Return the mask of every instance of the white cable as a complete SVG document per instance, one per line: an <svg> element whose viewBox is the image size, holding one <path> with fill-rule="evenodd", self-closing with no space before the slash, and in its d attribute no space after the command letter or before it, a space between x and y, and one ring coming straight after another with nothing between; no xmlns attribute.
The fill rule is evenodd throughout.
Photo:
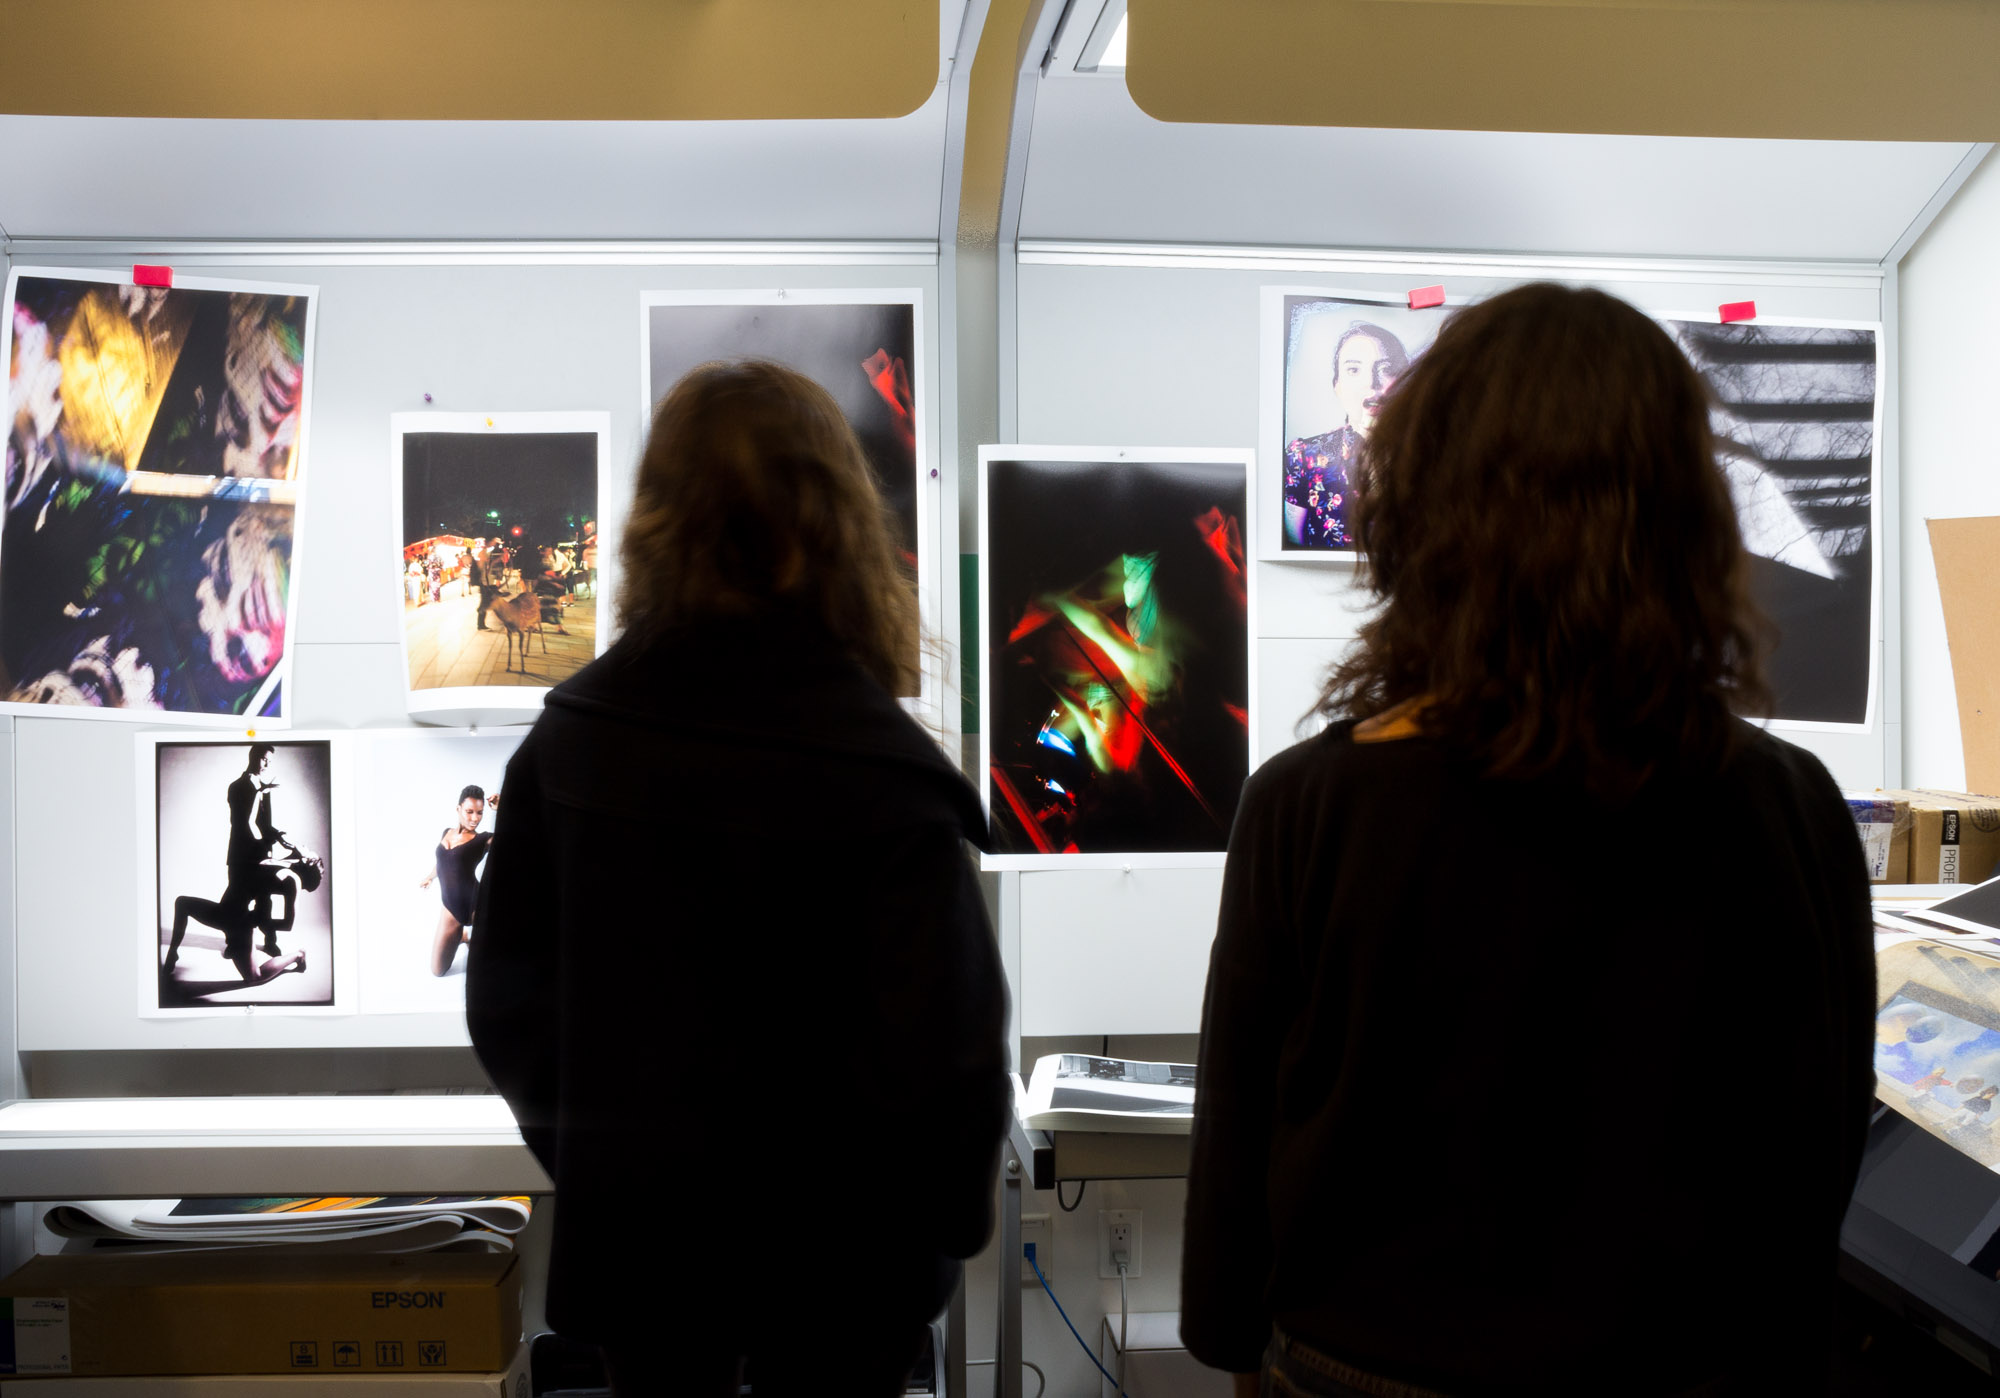
<svg viewBox="0 0 2000 1398"><path fill-rule="evenodd" d="M1119 1391L1123 1393L1125 1389L1125 1372L1127 1341L1127 1325L1128 1317L1126 1295L1127 1264L1122 1262L1118 1266L1120 1285L1120 1320L1118 1365L1115 1382Z"/></svg>
<svg viewBox="0 0 2000 1398"><path fill-rule="evenodd" d="M1022 1367L1033 1371L1037 1375L1039 1387L1033 1398L1042 1398L1046 1391L1047 1379L1045 1372L1036 1364L1024 1358L1021 1362ZM968 1367L992 1365L998 1364L996 1359L969 1359L964 1362Z"/></svg>

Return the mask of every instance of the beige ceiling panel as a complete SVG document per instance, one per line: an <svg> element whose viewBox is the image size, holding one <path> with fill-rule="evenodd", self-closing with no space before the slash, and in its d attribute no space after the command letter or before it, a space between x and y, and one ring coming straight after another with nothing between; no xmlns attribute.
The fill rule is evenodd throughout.
<svg viewBox="0 0 2000 1398"><path fill-rule="evenodd" d="M939 9L931 0L386 0L0 0L0 50L9 58L0 109L12 114L145 117L500 120L663 120L900 117L921 107L938 82Z"/></svg>
<svg viewBox="0 0 2000 1398"><path fill-rule="evenodd" d="M1157 119L1181 122L1900 141L1985 141L2000 138L2000 7L1994 0L1229 0L1129 0L1128 86L1137 105Z"/></svg>

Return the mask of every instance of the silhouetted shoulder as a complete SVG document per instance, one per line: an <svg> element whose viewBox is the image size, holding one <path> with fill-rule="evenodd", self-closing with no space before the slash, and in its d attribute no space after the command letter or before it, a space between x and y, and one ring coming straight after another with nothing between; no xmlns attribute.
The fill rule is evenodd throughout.
<svg viewBox="0 0 2000 1398"><path fill-rule="evenodd" d="M1840 789L1819 758L1810 752L1750 723L1736 720L1739 743L1723 774L1725 782L1759 788L1779 787L1806 799L1840 801Z"/></svg>
<svg viewBox="0 0 2000 1398"><path fill-rule="evenodd" d="M1452 763L1438 742L1420 737L1373 743L1358 743L1353 740L1354 720L1342 720L1270 758L1249 776L1239 806L1238 823L1348 800L1365 800L1386 785L1417 778L1420 773L1443 773Z"/></svg>
<svg viewBox="0 0 2000 1398"><path fill-rule="evenodd" d="M1243 792L1239 819L1380 799L1381 794L1419 783L1437 792L1460 791L1481 780L1475 766L1433 739L1417 737L1374 742L1356 742L1354 721L1341 721L1277 754L1253 772ZM1841 802L1838 786L1814 754L1738 719L1737 746L1720 771L1688 774L1670 785L1686 794L1688 785L1806 808L1830 809Z"/></svg>
<svg viewBox="0 0 2000 1398"><path fill-rule="evenodd" d="M1265 762L1251 780L1261 779L1275 787L1310 786L1318 782L1337 781L1351 774L1389 769L1434 766L1446 759L1445 750L1436 740L1420 736L1374 741L1357 741L1354 735L1358 724L1352 719L1331 723L1319 733L1297 743Z"/></svg>

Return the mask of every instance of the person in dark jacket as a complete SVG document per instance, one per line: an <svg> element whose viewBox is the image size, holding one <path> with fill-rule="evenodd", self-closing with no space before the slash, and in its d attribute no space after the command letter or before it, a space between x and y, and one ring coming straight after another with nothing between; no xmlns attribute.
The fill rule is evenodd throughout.
<svg viewBox="0 0 2000 1398"><path fill-rule="evenodd" d="M469 554L468 588L476 592L477 598L476 630L487 630L486 619L487 609L500 593L499 580L494 574L498 553L496 544L494 553L488 554L484 539L476 539Z"/></svg>
<svg viewBox="0 0 2000 1398"><path fill-rule="evenodd" d="M1839 792L1817 759L1738 718L1767 702L1738 526L1711 446L1706 388L1660 327L1611 296L1538 284L1459 312L1389 396L1360 459L1357 536L1378 609L1321 696L1331 726L1263 766L1246 785L1232 834L1205 1001L1184 1243L1182 1336L1196 1358L1237 1375L1238 1391L1317 1395L1791 1393L1823 1388L1838 1239L1872 1107L1873 946L1862 852ZM1744 1090L1744 1069L1766 1070L1776 1056L1791 1069L1771 1093Z"/></svg>
<svg viewBox="0 0 2000 1398"><path fill-rule="evenodd" d="M560 1333L603 1346L617 1393L733 1394L746 1359L760 1393L898 1393L927 1327L988 1234L1007 1105L1004 978L965 842L985 839L978 797L954 765L891 696L912 690L918 619L865 458L833 399L811 380L771 363L702 365L673 388L656 415L623 539L620 641L552 694L509 766L468 964L467 1013L474 1048L557 1187L547 1314ZM844 1198L871 1169L885 1171L894 1196L859 1227Z"/></svg>

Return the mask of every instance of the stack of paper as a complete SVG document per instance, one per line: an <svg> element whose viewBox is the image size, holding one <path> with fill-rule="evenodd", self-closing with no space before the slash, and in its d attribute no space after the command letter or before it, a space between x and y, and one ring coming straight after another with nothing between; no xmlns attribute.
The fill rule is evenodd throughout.
<svg viewBox="0 0 2000 1398"><path fill-rule="evenodd" d="M1038 1059L1029 1081L1016 1097L1024 1125L1037 1130L1111 1131L1175 1134L1189 1132L1193 1117L1195 1066L1190 1064L1157 1063L1082 1054L1055 1054Z"/></svg>
<svg viewBox="0 0 2000 1398"><path fill-rule="evenodd" d="M88 1240L126 1252L167 1252L296 1247L317 1251L412 1252L448 1248L508 1251L531 1214L528 1197L381 1196L88 1201L59 1204L48 1211L43 1224L59 1237Z"/></svg>

